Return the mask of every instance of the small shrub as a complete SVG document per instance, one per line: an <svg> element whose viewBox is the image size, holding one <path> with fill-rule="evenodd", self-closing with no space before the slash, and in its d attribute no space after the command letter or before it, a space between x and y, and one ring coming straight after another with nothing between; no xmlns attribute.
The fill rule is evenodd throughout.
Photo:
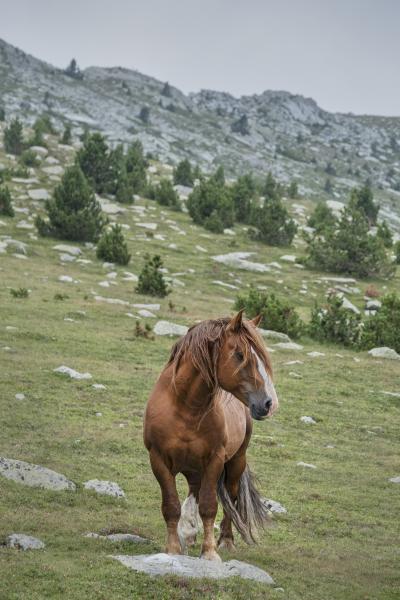
<svg viewBox="0 0 400 600"><path fill-rule="evenodd" d="M64 145L71 145L72 140L72 136L71 127L69 124L66 124L64 130L61 140L61 143Z"/></svg>
<svg viewBox="0 0 400 600"><path fill-rule="evenodd" d="M170 180L164 178L160 180L159 185L154 188L154 197L158 204L163 206L167 206L175 210L180 211L181 209L181 203L179 197Z"/></svg>
<svg viewBox="0 0 400 600"><path fill-rule="evenodd" d="M128 247L123 235L121 226L115 223L110 230L103 233L98 243L96 253L97 257L102 260L122 265L126 265L129 263L131 256L128 251Z"/></svg>
<svg viewBox="0 0 400 600"><path fill-rule="evenodd" d="M66 169L59 185L55 188L52 199L46 201L45 205L49 220L45 221L42 217L37 216L35 223L41 236L49 236L74 241L86 241L97 242L103 228L107 221L102 212L101 207L94 195L93 191L81 170L76 164Z"/></svg>
<svg viewBox="0 0 400 600"><path fill-rule="evenodd" d="M360 347L367 350L377 346L386 346L400 352L400 297L393 293L383 296L381 308L375 314L366 318L360 342Z"/></svg>
<svg viewBox="0 0 400 600"><path fill-rule="evenodd" d="M21 154L20 159L21 164L27 167L37 167L40 163L40 162L36 155L34 151L30 149L27 149Z"/></svg>
<svg viewBox="0 0 400 600"><path fill-rule="evenodd" d="M1 215L13 217L15 213L12 205L12 201L10 192L8 187L4 185L0 187L0 213Z"/></svg>
<svg viewBox="0 0 400 600"><path fill-rule="evenodd" d="M29 296L29 291L28 289L24 287L21 287L17 289L10 289L10 294L15 298L28 298Z"/></svg>
<svg viewBox="0 0 400 600"><path fill-rule="evenodd" d="M136 289L137 293L153 296L164 297L170 293L168 289L161 270L163 263L159 255L155 255L152 257L145 255L145 264L139 276L138 285Z"/></svg>
<svg viewBox="0 0 400 600"><path fill-rule="evenodd" d="M239 294L236 299L235 306L236 310L244 309L249 318L253 318L261 313L262 319L261 325L266 328L276 331L284 333L294 338L300 337L304 329L303 323L295 310L294 306L285 300L281 300L272 293L270 294L251 288L247 294Z"/></svg>
<svg viewBox="0 0 400 600"><path fill-rule="evenodd" d="M63 293L55 293L54 298L55 301L63 301L69 299L69 296L67 294Z"/></svg>
<svg viewBox="0 0 400 600"><path fill-rule="evenodd" d="M154 336L152 332L151 326L149 323L145 323L145 326L141 325L141 323L137 321L135 325L135 337L142 337L142 338L154 340Z"/></svg>
<svg viewBox="0 0 400 600"><path fill-rule="evenodd" d="M311 320L308 326L308 332L311 337L320 341L327 341L342 344L346 346L353 346L357 344L360 338L361 330L361 316L348 309L343 308L343 299L334 294L328 296L326 305L321 307L316 305L312 311Z"/></svg>
<svg viewBox="0 0 400 600"><path fill-rule="evenodd" d="M355 188L351 191L350 200L350 206L360 211L364 214L367 219L370 226L376 224L379 210L379 204L374 203L373 195L372 191L368 184L360 188Z"/></svg>
<svg viewBox="0 0 400 600"><path fill-rule="evenodd" d="M5 128L3 142L4 140L4 148L6 152L12 154L16 155L20 155L24 149L23 138L23 131L22 124L17 117L13 120L12 120L9 126Z"/></svg>
<svg viewBox="0 0 400 600"><path fill-rule="evenodd" d="M184 186L191 187L194 185L194 177L191 164L188 159L183 159L177 166L174 170L173 175L174 184L179 184Z"/></svg>
<svg viewBox="0 0 400 600"><path fill-rule="evenodd" d="M325 202L320 201L316 206L313 212L310 216L307 221L307 226L314 228L317 233L320 233L329 228L334 227L336 223L336 219L332 211Z"/></svg>

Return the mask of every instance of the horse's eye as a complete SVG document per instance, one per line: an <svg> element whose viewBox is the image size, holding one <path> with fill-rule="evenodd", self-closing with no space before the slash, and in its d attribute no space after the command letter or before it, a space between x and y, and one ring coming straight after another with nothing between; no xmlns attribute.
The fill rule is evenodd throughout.
<svg viewBox="0 0 400 600"><path fill-rule="evenodd" d="M235 356L239 361L243 361L244 357L243 353L239 351L237 351L236 353L235 351Z"/></svg>

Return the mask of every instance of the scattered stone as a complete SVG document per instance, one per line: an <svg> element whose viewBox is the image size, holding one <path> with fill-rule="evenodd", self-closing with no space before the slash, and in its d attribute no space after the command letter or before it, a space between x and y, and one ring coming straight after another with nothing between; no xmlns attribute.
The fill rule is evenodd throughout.
<svg viewBox="0 0 400 600"><path fill-rule="evenodd" d="M290 343L290 339L288 335L284 333L271 330L261 329L263 328L257 328L259 334L263 337L267 339Z"/></svg>
<svg viewBox="0 0 400 600"><path fill-rule="evenodd" d="M96 412L95 415L97 417L102 417L102 412Z"/></svg>
<svg viewBox="0 0 400 600"><path fill-rule="evenodd" d="M394 349L387 347L377 347L372 349L367 353L370 355L377 358L382 358L396 360L400 360L400 356Z"/></svg>
<svg viewBox="0 0 400 600"><path fill-rule="evenodd" d="M270 512L278 514L286 514L287 510L283 505L278 502L271 499L269 499L263 498L262 501L268 509Z"/></svg>
<svg viewBox="0 0 400 600"><path fill-rule="evenodd" d="M283 363L288 366L299 364L298 365L304 364L304 362L300 360L293 360Z"/></svg>
<svg viewBox="0 0 400 600"><path fill-rule="evenodd" d="M290 371L289 373L289 377L290 376L297 379L301 379L303 378L302 375L296 372L292 371Z"/></svg>
<svg viewBox="0 0 400 600"><path fill-rule="evenodd" d="M301 467L313 469L317 469L318 468L314 465L309 463L306 463L301 461L297 463L297 466L301 466Z"/></svg>
<svg viewBox="0 0 400 600"><path fill-rule="evenodd" d="M157 223L148 223L138 222L137 221L136 226L144 228L148 230L155 231L157 228Z"/></svg>
<svg viewBox="0 0 400 600"><path fill-rule="evenodd" d="M102 281L98 283L98 285L105 288L109 288L110 286L110 282L106 281Z"/></svg>
<svg viewBox="0 0 400 600"><path fill-rule="evenodd" d="M52 166L45 167L42 169L46 174L51 175L62 175L64 171L63 167L59 165L54 165Z"/></svg>
<svg viewBox="0 0 400 600"><path fill-rule="evenodd" d="M82 252L80 248L75 246L71 246L66 244L61 244L54 246L53 249L58 251L67 253L70 255L78 256L78 255L82 254Z"/></svg>
<svg viewBox="0 0 400 600"><path fill-rule="evenodd" d="M389 481L393 483L397 483L400 484L400 476L395 476L397 477L390 478Z"/></svg>
<svg viewBox="0 0 400 600"><path fill-rule="evenodd" d="M195 249L201 252L206 253L208 252L205 248L199 245L197 245L196 244Z"/></svg>
<svg viewBox="0 0 400 600"><path fill-rule="evenodd" d="M16 226L17 228L22 229L30 230L34 229L34 225L33 224L26 221L26 220L22 220L18 222Z"/></svg>
<svg viewBox="0 0 400 600"><path fill-rule="evenodd" d="M93 490L100 494L114 496L112 497L122 498L126 496L124 492L117 483L103 480L93 479L94 480L89 480L84 483L84 488L89 490Z"/></svg>
<svg viewBox="0 0 400 600"><path fill-rule="evenodd" d="M118 305L129 306L129 302L123 300L111 298L106 298L95 294L94 299L97 301Z"/></svg>
<svg viewBox="0 0 400 600"><path fill-rule="evenodd" d="M270 272L271 268L265 264L252 262L247 260L248 257L254 255L254 252L235 252L226 254L214 256L211 258L216 262L224 264L231 267L250 271L259 272Z"/></svg>
<svg viewBox="0 0 400 600"><path fill-rule="evenodd" d="M6 543L7 547L11 548L15 548L23 551L30 550L42 549L46 546L40 539L30 536L23 534L14 533L8 536Z"/></svg>
<svg viewBox="0 0 400 600"><path fill-rule="evenodd" d="M342 283L346 284L347 283L351 283L356 284L357 280L353 278L343 277L322 277L321 280L323 281L337 283Z"/></svg>
<svg viewBox="0 0 400 600"><path fill-rule="evenodd" d="M343 303L342 306L345 309L350 310L356 314L360 314L360 310L345 297L343 297L342 300Z"/></svg>
<svg viewBox="0 0 400 600"><path fill-rule="evenodd" d="M61 253L59 259L60 257L60 261L65 263L66 262L74 262L76 259L76 257L67 253Z"/></svg>
<svg viewBox="0 0 400 600"><path fill-rule="evenodd" d="M153 330L156 335L167 335L171 337L176 336L180 337L186 334L188 330L188 327L170 322L161 320L157 322Z"/></svg>
<svg viewBox="0 0 400 600"><path fill-rule="evenodd" d="M20 401L25 399L25 395L22 393L18 393L16 394L15 395L15 399Z"/></svg>
<svg viewBox="0 0 400 600"><path fill-rule="evenodd" d="M160 553L152 555L137 555L133 556L119 555L110 557L120 562L125 566L136 571L147 573L152 576L172 574L183 577L223 579L236 576L246 579L250 579L270 585L275 583L268 573L257 567L237 560L232 560L225 562L218 562L182 555L171 555Z"/></svg>
<svg viewBox="0 0 400 600"><path fill-rule="evenodd" d="M65 476L47 468L37 465L18 460L0 457L0 474L7 478L16 482L21 483L30 487L39 487L55 491L66 490L75 491L76 486L72 481L68 480Z"/></svg>
<svg viewBox="0 0 400 600"><path fill-rule="evenodd" d="M105 213L110 215L114 215L126 212L126 208L123 207L114 203L109 202L105 200L98 198L99 201L102 209Z"/></svg>
<svg viewBox="0 0 400 600"><path fill-rule="evenodd" d="M212 283L224 287L231 289L239 289L238 286L236 286L232 284L226 283L222 281L217 280L213 280Z"/></svg>
<svg viewBox="0 0 400 600"><path fill-rule="evenodd" d="M325 355L325 353L323 353L316 351L311 351L313 352L308 352L307 355L313 358L316 357L324 357Z"/></svg>
<svg viewBox="0 0 400 600"><path fill-rule="evenodd" d="M286 262L295 263L297 259L295 255L284 255L280 257L280 260Z"/></svg>
<svg viewBox="0 0 400 600"><path fill-rule="evenodd" d="M124 272L125 276L124 278L123 276L123 281L127 281L136 282L138 281L138 276L132 273L128 272Z"/></svg>
<svg viewBox="0 0 400 600"><path fill-rule="evenodd" d="M160 304L147 304L135 303L137 304L132 304L131 306L137 309L146 309L152 311L159 311L160 309Z"/></svg>
<svg viewBox="0 0 400 600"><path fill-rule="evenodd" d="M273 345L274 348L277 348L285 350L302 350L303 346L299 344L292 342L281 342Z"/></svg>
<svg viewBox="0 0 400 600"><path fill-rule="evenodd" d="M100 390L105 390L106 388L106 386L102 384L98 384L94 383L96 384L92 384L92 388Z"/></svg>
<svg viewBox="0 0 400 600"><path fill-rule="evenodd" d="M30 149L32 151L36 154L41 156L43 157L47 156L48 152L47 148L40 146L31 146Z"/></svg>
<svg viewBox="0 0 400 600"><path fill-rule="evenodd" d="M150 311L149 311L146 309L140 309L138 312L139 315L144 318L156 318L156 315Z"/></svg>
<svg viewBox="0 0 400 600"><path fill-rule="evenodd" d="M58 277L58 280L61 282L70 282L72 283L74 281L73 278L67 275L62 275Z"/></svg>
<svg viewBox="0 0 400 600"><path fill-rule="evenodd" d="M49 192L45 189L30 189L32 190L28 190L28 194L31 199L34 200L46 200L50 198L50 196Z"/></svg>
<svg viewBox="0 0 400 600"><path fill-rule="evenodd" d="M140 536L132 534L122 533L118 533L106 535L103 535L92 532L85 534L85 537L89 538L102 539L111 541L117 543L121 542L142 543L148 543L149 540Z"/></svg>
<svg viewBox="0 0 400 600"><path fill-rule="evenodd" d="M367 301L366 306L366 310L369 311L373 310L375 311L381 308L382 304L379 300L373 300L371 299Z"/></svg>
<svg viewBox="0 0 400 600"><path fill-rule="evenodd" d="M89 373L80 373L66 366L63 365L55 369L53 369L53 372L55 372L67 375L73 379L82 380L87 379L91 379L92 375Z"/></svg>
<svg viewBox="0 0 400 600"><path fill-rule="evenodd" d="M389 396L394 397L399 397L400 399L400 393L387 391L383 391L380 393L382 393Z"/></svg>
<svg viewBox="0 0 400 600"><path fill-rule="evenodd" d="M309 424L315 424L317 423L312 417L308 416L303 416L299 419L304 423Z"/></svg>

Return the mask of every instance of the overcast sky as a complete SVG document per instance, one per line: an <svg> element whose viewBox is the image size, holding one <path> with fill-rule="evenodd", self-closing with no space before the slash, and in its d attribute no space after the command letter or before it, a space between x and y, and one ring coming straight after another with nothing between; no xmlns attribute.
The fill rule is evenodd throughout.
<svg viewBox="0 0 400 600"><path fill-rule="evenodd" d="M129 67L168 82L187 92L205 88L231 92L235 95L259 93L267 89L284 90L314 98L322 108L333 111L393 115L400 115L400 0L33 0L0 0L0 37L41 59L63 68L75 56L81 68L92 65Z"/></svg>

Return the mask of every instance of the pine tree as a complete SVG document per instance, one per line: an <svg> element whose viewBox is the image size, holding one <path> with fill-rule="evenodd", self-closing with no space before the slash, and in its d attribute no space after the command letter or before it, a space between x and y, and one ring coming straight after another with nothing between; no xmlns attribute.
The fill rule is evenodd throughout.
<svg viewBox="0 0 400 600"><path fill-rule="evenodd" d="M112 226L110 230L103 233L98 243L96 251L96 255L99 259L110 262L122 265L126 265L129 263L131 256L128 251L127 244L123 235L121 226L117 224Z"/></svg>
<svg viewBox="0 0 400 600"><path fill-rule="evenodd" d="M140 141L135 141L129 147L126 158L126 170L129 181L132 188L133 192L139 194L145 189L147 181L146 170L147 163L144 157L143 147Z"/></svg>
<svg viewBox="0 0 400 600"><path fill-rule="evenodd" d="M74 79L83 79L83 74L80 70L77 64L77 62L75 58L73 58L70 62L69 64L64 71L65 74L70 77Z"/></svg>
<svg viewBox="0 0 400 600"><path fill-rule="evenodd" d="M87 136L82 148L78 152L76 156L76 161L85 176L93 187L96 192L100 194L107 192L112 178L108 146L104 137L99 133L95 133Z"/></svg>
<svg viewBox="0 0 400 600"><path fill-rule="evenodd" d="M71 128L70 124L66 124L64 130L61 140L61 143L64 145L71 145L72 141L72 137Z"/></svg>
<svg viewBox="0 0 400 600"><path fill-rule="evenodd" d="M5 128L3 142L4 140L4 148L6 152L12 154L16 155L20 155L24 149L23 138L23 131L22 124L17 117L13 120L12 120L9 126Z"/></svg>
<svg viewBox="0 0 400 600"><path fill-rule="evenodd" d="M139 116L139 117L143 123L148 124L150 121L150 108L147 106L143 106L140 111Z"/></svg>
<svg viewBox="0 0 400 600"><path fill-rule="evenodd" d="M237 221L243 223L249 223L250 221L252 208L256 193L256 188L255 183L251 174L246 174L238 178L231 188L231 192L235 210L235 216Z"/></svg>
<svg viewBox="0 0 400 600"><path fill-rule="evenodd" d="M5 108L2 106L0 106L0 122L4 122L5 120Z"/></svg>
<svg viewBox="0 0 400 600"><path fill-rule="evenodd" d="M174 170L173 175L174 183L178 185L184 185L182 186L192 187L194 183L194 178L190 161L187 159L180 161L177 166Z"/></svg>
<svg viewBox="0 0 400 600"><path fill-rule="evenodd" d="M50 220L46 221L39 217L35 220L36 225L40 234L73 241L97 241L105 224L106 220L87 180L78 165L73 165L66 170L59 185L55 188L52 199L46 201L45 206Z"/></svg>
<svg viewBox="0 0 400 600"><path fill-rule="evenodd" d="M189 213L195 223L201 225L210 230L217 233L221 233L225 227L231 227L234 223L234 206L231 192L225 186L220 183L223 170L218 172L218 177L213 176L206 180L201 180L188 197L187 206Z"/></svg>
<svg viewBox="0 0 400 600"><path fill-rule="evenodd" d="M161 270L163 266L163 263L159 255L155 255L151 257L147 254L145 257L145 264L139 276L138 285L136 289L136 293L153 296L164 297L170 293L168 289Z"/></svg>
<svg viewBox="0 0 400 600"><path fill-rule="evenodd" d="M181 204L177 193L169 179L164 178L160 180L159 185L154 188L154 197L158 204L169 207L175 210L181 210Z"/></svg>
<svg viewBox="0 0 400 600"><path fill-rule="evenodd" d="M350 205L356 209L362 211L365 215L368 221L370 226L376 225L379 208L379 204L374 203L373 195L372 191L369 185L364 186L359 188L355 188L351 191L350 200Z"/></svg>
<svg viewBox="0 0 400 600"><path fill-rule="evenodd" d="M313 212L310 216L307 221L307 226L314 228L317 233L321 233L326 229L335 226L336 222L336 219L332 211L325 202L320 201L316 206Z"/></svg>
<svg viewBox="0 0 400 600"><path fill-rule="evenodd" d="M168 82L166 82L163 87L161 94L162 95L165 97L171 98L172 97L172 93L171 88Z"/></svg>
<svg viewBox="0 0 400 600"><path fill-rule="evenodd" d="M15 213L12 205L12 201L10 192L8 187L4 185L5 186L0 186L0 215L8 216L13 217Z"/></svg>
<svg viewBox="0 0 400 600"><path fill-rule="evenodd" d="M391 248L393 245L393 236L391 231L386 221L382 221L382 222L378 224L377 233L377 237L379 237L382 241L386 249L387 248Z"/></svg>
<svg viewBox="0 0 400 600"><path fill-rule="evenodd" d="M294 199L296 199L298 196L298 186L296 182L294 181L292 181L289 186L287 191L289 198Z"/></svg>
<svg viewBox="0 0 400 600"><path fill-rule="evenodd" d="M250 134L250 131L248 119L247 115L243 114L238 120L234 121L231 125L231 131L234 133L238 133L244 136Z"/></svg>

